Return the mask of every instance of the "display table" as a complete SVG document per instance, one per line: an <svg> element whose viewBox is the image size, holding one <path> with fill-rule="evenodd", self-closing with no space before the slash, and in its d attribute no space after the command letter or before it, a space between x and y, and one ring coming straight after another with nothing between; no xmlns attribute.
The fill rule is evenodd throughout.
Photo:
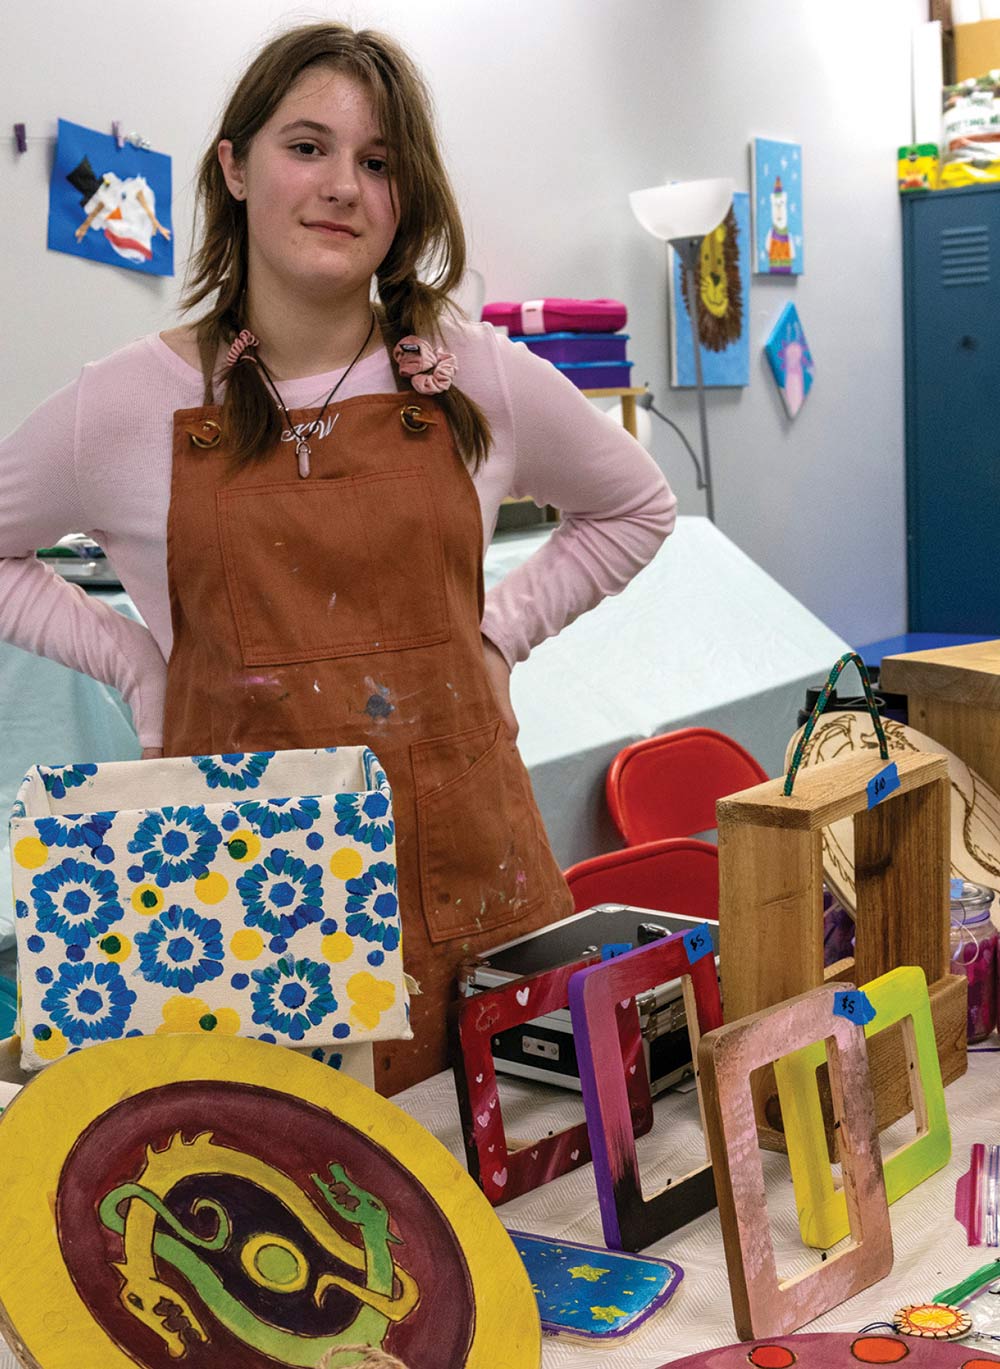
<svg viewBox="0 0 1000 1369"><path fill-rule="evenodd" d="M986 1262L997 1252L967 1247L965 1232L953 1218L955 1180L968 1168L970 1144L995 1138L1000 1130L1000 1095L997 1053L971 1053L968 1073L945 1090L953 1139L953 1159L947 1167L889 1208L896 1254L890 1277L811 1324L809 1330L856 1330L887 1317L899 1306L926 1299ZM653 1369L700 1349L727 1344L735 1338L718 1214L713 1211L647 1251L680 1263L685 1276L674 1299L631 1337L600 1349L555 1338L543 1341L542 1369ZM496 1210L506 1226L570 1240L603 1245L592 1166L588 1165ZM636 1143L648 1191L704 1160L695 1093L674 1093L656 1102L654 1130ZM582 1118L580 1095L505 1080L500 1089L508 1135L529 1140ZM815 1252L806 1250L799 1240L787 1160L781 1155L761 1152L779 1272L785 1278L815 1261ZM457 1104L451 1075L442 1074L399 1095L395 1101L436 1135L456 1156L463 1156ZM882 1137L884 1151L913 1137L913 1124L907 1118ZM14 1356L0 1352L0 1369L17 1369ZM661 1148L669 1151L669 1163L656 1165L654 1157Z"/></svg>

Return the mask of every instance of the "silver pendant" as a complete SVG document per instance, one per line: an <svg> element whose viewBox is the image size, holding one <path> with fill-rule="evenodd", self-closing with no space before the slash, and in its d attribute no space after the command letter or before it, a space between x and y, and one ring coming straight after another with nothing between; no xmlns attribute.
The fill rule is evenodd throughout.
<svg viewBox="0 0 1000 1369"><path fill-rule="evenodd" d="M310 459L311 453L309 445L305 440L300 438L296 445L296 454L298 466L298 473L301 478L307 478L310 473Z"/></svg>

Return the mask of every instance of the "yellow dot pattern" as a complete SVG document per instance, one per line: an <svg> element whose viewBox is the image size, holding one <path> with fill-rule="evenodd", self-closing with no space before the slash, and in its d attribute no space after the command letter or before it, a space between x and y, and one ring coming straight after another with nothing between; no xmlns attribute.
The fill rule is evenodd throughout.
<svg viewBox="0 0 1000 1369"><path fill-rule="evenodd" d="M68 1039L57 1029L52 1027L50 1036L45 1041L34 1037L31 1042L34 1053L46 1060L53 1061L64 1055L68 1048Z"/></svg>
<svg viewBox="0 0 1000 1369"><path fill-rule="evenodd" d="M329 866L331 874L336 878L344 880L355 878L360 874L363 868L363 859L360 853L352 848L342 848L332 855Z"/></svg>
<svg viewBox="0 0 1000 1369"><path fill-rule="evenodd" d="M324 957L332 963L339 963L348 959L353 954L354 946L352 938L342 930L323 937L321 945Z"/></svg>
<svg viewBox="0 0 1000 1369"><path fill-rule="evenodd" d="M36 837L26 837L19 840L13 848L13 857L17 864L26 869L35 869L44 865L48 858L49 850L46 844Z"/></svg>
<svg viewBox="0 0 1000 1369"><path fill-rule="evenodd" d="M248 961L256 959L261 955L264 949L264 939L258 930L243 928L234 933L230 941L230 948L234 956L241 961Z"/></svg>
<svg viewBox="0 0 1000 1369"><path fill-rule="evenodd" d="M194 891L197 898L205 904L216 904L222 901L229 891L229 883L221 873L211 872L194 883Z"/></svg>
<svg viewBox="0 0 1000 1369"><path fill-rule="evenodd" d="M162 891L154 885L144 884L137 887L133 892L131 898L131 906L140 915L152 917L162 910L164 902Z"/></svg>
<svg viewBox="0 0 1000 1369"><path fill-rule="evenodd" d="M244 863L254 859L259 855L261 847L260 837L248 829L241 829L234 832L226 844L227 850L232 859Z"/></svg>
<svg viewBox="0 0 1000 1369"><path fill-rule="evenodd" d="M129 938L120 933L115 932L106 934L98 943L98 948L108 960L117 963L123 963L128 957L132 948L132 944Z"/></svg>

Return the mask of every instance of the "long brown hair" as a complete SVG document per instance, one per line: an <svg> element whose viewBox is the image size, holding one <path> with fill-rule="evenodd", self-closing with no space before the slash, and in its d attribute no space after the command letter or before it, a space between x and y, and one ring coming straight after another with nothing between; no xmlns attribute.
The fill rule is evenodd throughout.
<svg viewBox="0 0 1000 1369"><path fill-rule="evenodd" d="M206 403L212 402L212 375L220 345L228 346L243 326L248 266L248 229L245 203L230 195L216 152L219 140L231 140L236 161L244 161L253 139L303 72L314 66L330 67L357 79L368 89L387 149L392 189L400 215L396 236L376 273L380 324L388 349L407 334L440 337L442 316L459 312L450 298L465 270L465 239L455 199L438 149L430 94L414 64L393 40L373 30L356 31L338 23L319 23L291 29L266 45L243 74L228 102L216 134L201 161L196 184L196 213L202 216L201 240L189 264L182 309L188 311L214 293L214 302L195 325L205 382ZM255 366L242 363L229 370L220 419L238 465L261 457L279 440L283 422ZM461 453L474 470L486 459L491 439L489 424L481 409L454 385L440 397ZM408 386L396 373L398 387Z"/></svg>

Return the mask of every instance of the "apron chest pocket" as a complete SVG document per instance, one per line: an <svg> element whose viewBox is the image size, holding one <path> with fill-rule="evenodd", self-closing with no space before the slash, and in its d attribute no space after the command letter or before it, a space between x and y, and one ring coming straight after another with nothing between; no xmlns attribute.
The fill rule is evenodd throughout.
<svg viewBox="0 0 1000 1369"><path fill-rule="evenodd" d="M231 487L217 492L217 513L225 576L244 664L278 665L429 645L447 640L450 634L445 598L441 545L436 514L422 469L346 478L298 480L269 486L265 492L252 488Z"/></svg>
<svg viewBox="0 0 1000 1369"><path fill-rule="evenodd" d="M431 942L440 942L502 927L523 917L537 907L545 893L536 810L527 770L500 721L464 732L411 745L411 757L415 784L422 910Z"/></svg>

